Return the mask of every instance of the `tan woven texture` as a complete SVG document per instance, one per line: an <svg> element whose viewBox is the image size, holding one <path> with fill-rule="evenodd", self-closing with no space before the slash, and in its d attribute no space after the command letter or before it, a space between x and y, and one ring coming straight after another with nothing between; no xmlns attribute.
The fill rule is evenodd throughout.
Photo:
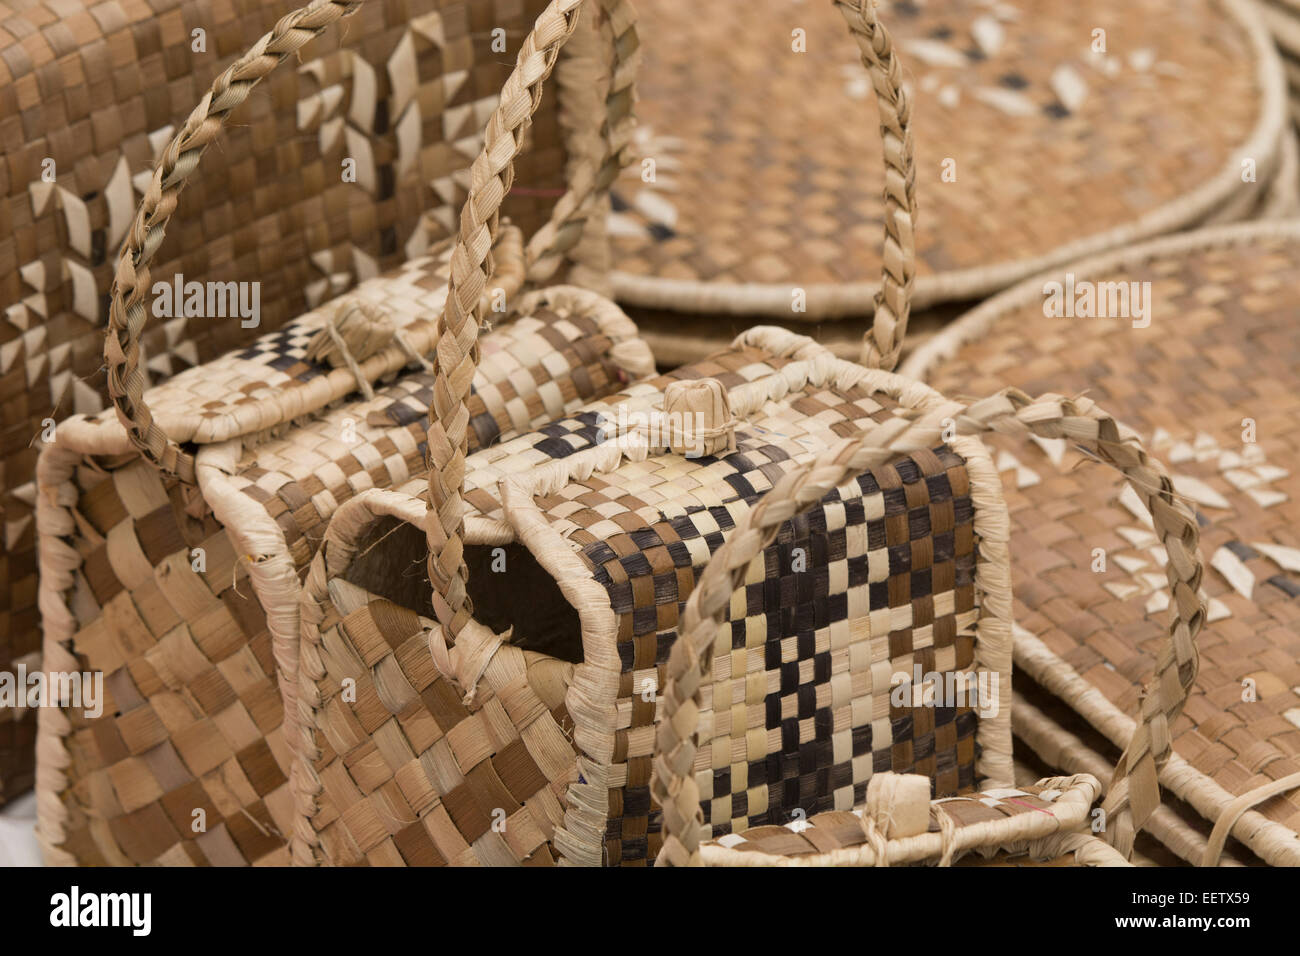
<svg viewBox="0 0 1300 956"><path fill-rule="evenodd" d="M477 860L502 858L483 806L517 812L516 804L484 803L472 818L443 805L487 798L472 781L501 777L500 748L525 732L520 714L491 712L491 680L460 708L446 709L447 676L462 695L479 688L480 654L492 655L493 633L511 635L496 653L545 651L552 661L581 661L563 684L581 782L568 787L563 821L546 849L577 863L646 865L660 849L660 817L648 790L656 699L682 607L709 556L777 479L845 435L895 419L899 408L934 406L939 396L897 377L837 360L805 338L759 328L726 353L640 384L532 433L468 456L465 529L474 614L452 647L431 619L429 588L379 588L405 612L355 611L348 582L370 581L359 556L388 547L409 554L409 535L428 521L416 480L389 496L374 492L335 514L310 574L303 612L302 701L312 767L305 779L303 862L423 862L431 839L441 859L454 860L470 846ZM964 443L960 453L926 449L843 488L808 520L795 523L765 557L773 572L756 576L718 654L708 756L696 767L715 833L787 820L793 808L849 811L862 797L873 770L923 773L942 796L969 790L983 776L1011 782L1006 722L976 717L977 693L953 709L894 704L873 690L869 659L896 670L988 671L1005 690L1005 596L995 568L997 500L986 495L991 475L978 444ZM668 384L704 377L727 386L737 424L735 453L696 461L658 452L625 460L615 436L602 443L602 424L657 408ZM504 548L505 574L489 571L493 547ZM788 573L796 547L807 556L807 571ZM529 839L513 849L517 861L531 861Z"/></svg>
<svg viewBox="0 0 1300 956"><path fill-rule="evenodd" d="M918 173L926 224L917 231L917 305L987 293L1051 264L1189 225L1225 205L1248 206L1275 163L1286 111L1281 66L1251 3L1240 0L1109 0L1082 5L1072 0L1017 0L992 7L976 0L891 4L879 8L899 40L914 90ZM641 30L646 57L637 147L655 166L651 184L643 166L632 166L617 186L611 229L619 301L702 313L763 314L795 321L868 312L881 259L875 239L882 223L880 151L870 87L827 4L772 1L701 5L682 0L647 3ZM1254 157L1260 170L1255 183L1242 183L1241 157ZM1106 30L1107 54L1091 54L1093 32ZM793 288L807 291L806 312L793 309ZM956 181L943 180L945 160L952 160Z"/></svg>
<svg viewBox="0 0 1300 956"><path fill-rule="evenodd" d="M1292 226L1231 228L1158 243L1072 268L1077 281L1150 282L1150 327L1134 328L1130 318L1049 318L1044 315L1042 281L1030 283L980 308L953 327L952 337L911 360L941 386L977 391L996 382L1084 390L1122 415L1169 464L1179 493L1197 507L1207 563L1208 627L1201 639L1201 676L1181 718L1172 725L1174 755L1160 779L1167 788L1210 822L1236 797L1300 772L1300 511L1295 481L1300 459L1294 424L1300 393L1300 335L1293 317L1300 232ZM1161 639L1165 555L1140 508L1063 445L1011 449L996 443L1015 533L1024 545L1012 549L1017 601L1017 664L1115 743L1122 744ZM1274 864L1300 864L1300 790L1294 786L1244 811L1231 832L1261 858ZM1104 549L1105 570L1097 566L1097 549Z"/></svg>
<svg viewBox="0 0 1300 956"><path fill-rule="evenodd" d="M143 337L141 365L154 380L206 363L419 252L454 230L454 214L464 196L464 172L480 146L482 124L541 0L418 0L406 5L367 3L348 22L347 37L315 40L239 109L222 148L213 151L187 191L154 269L154 278L261 282L261 326L246 330L238 320L174 317L150 326ZM39 665L34 512L35 469L43 420L97 412L106 403L102 339L115 254L162 147L217 74L292 7L284 2L188 0L88 4L15 0L0 10L0 138L7 156L0 173L0 382L6 414L0 437L0 504L5 518L0 563L0 669L22 659L31 670ZM567 128L552 98L532 124L532 146L507 211L529 236L541 225L565 182ZM34 714L0 713L0 800L31 785ZM357 182L342 182L343 157L357 158ZM505 29L507 54L492 51L492 29ZM204 30L204 51L194 50L198 29ZM53 182L42 179L52 159Z"/></svg>
<svg viewBox="0 0 1300 956"><path fill-rule="evenodd" d="M103 717L88 720L78 710L42 711L41 800L59 803L42 809L41 834L55 861L67 854L80 863L286 863L293 804L289 784L294 734L285 730L281 682L296 671L298 575L320 544L327 519L339 506L366 490L400 485L423 472L424 418L432 379L418 371L378 387L373 398L335 406L242 450L239 440L206 445L198 454L199 491L160 478L151 465L135 458L121 428L106 411L99 422L69 422L41 460L43 571L46 594L47 667L105 672L108 697ZM629 375L614 359L634 331L613 305L602 323L552 290L525 315L484 336L471 411L475 446L497 441L619 388ZM339 371L304 361L301 354L327 309L320 309L242 353L179 377L149 396L189 399L185 389L261 366L281 397ZM417 262L359 287L354 294L398 317L422 279L445 291L446 259L438 270ZM196 809L204 812L202 831L193 829ZM634 374L649 370L648 354Z"/></svg>

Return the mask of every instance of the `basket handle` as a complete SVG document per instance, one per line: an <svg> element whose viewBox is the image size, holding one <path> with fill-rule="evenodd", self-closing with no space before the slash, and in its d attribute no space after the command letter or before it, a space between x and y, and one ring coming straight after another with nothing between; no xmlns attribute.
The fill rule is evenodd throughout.
<svg viewBox="0 0 1300 956"><path fill-rule="evenodd" d="M149 268L165 236L165 229L177 207L180 193L208 146L219 136L231 112L247 98L254 87L282 61L339 20L355 12L366 0L315 0L285 16L212 82L211 87L164 149L120 251L111 295L105 353L109 394L134 446L166 475L195 484L194 460L156 423L144 397L145 379L139 368L141 336L148 317ZM529 247L532 258L550 260L549 269L576 244L589 217L601 207L600 199L621 166L627 134L623 116L630 114L633 60L617 64L623 85L606 103L621 112L604 120L604 157L582 157L568 191L557 202L550 220ZM624 0L604 0L612 8L624 7ZM612 137L623 137L616 145Z"/></svg>
<svg viewBox="0 0 1300 956"><path fill-rule="evenodd" d="M483 151L471 168L471 187L461 214L460 232L453 257L444 325L434 358L436 367L428 433L430 512L425 526L430 548L428 569L433 588L433 605L447 640L452 642L472 615L464 557L462 497L466 468L469 391L478 359L477 335L483 319L480 297L493 272L489 251L500 207L512 184L514 157L521 151L522 131L541 100L541 86L553 66L558 51L573 32L575 15L584 0L552 0L521 47L516 67L503 89L499 105L488 124ZM910 124L910 102L902 88L901 69L889 35L876 19L872 0L834 0L858 43L879 102L886 171L884 263L872 329L864 339L863 364L890 369L896 363L906 329L914 272L915 171ZM621 39L628 35L615 20L615 35Z"/></svg>
<svg viewBox="0 0 1300 956"><path fill-rule="evenodd" d="M1141 707L1141 718L1118 764L1106 802L1108 839L1127 857L1135 835L1160 802L1157 774L1172 752L1171 726L1183 707L1199 668L1195 640L1206 619L1201 590L1203 567L1198 547L1199 531L1194 512L1176 493L1163 465L1149 457L1136 437L1086 398L1066 399L1052 394L1035 399L1018 390L1010 389L968 406L948 401L912 421L896 418L837 445L818 458L785 475L738 523L700 576L688 600L668 663L653 763L652 792L664 812L664 841L656 865L700 865L699 838L703 817L694 771L703 683L710 677L715 636L736 589L743 583L750 564L775 537L782 523L816 505L834 488L901 455L940 444L946 418L955 424L957 434L970 435L992 430L1070 440L1122 472L1148 508L1169 556L1167 572L1173 597L1169 639L1161 652Z"/></svg>

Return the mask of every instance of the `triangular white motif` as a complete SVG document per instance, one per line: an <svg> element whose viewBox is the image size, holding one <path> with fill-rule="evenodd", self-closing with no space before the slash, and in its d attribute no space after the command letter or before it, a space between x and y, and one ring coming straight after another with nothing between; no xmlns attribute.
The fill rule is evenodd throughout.
<svg viewBox="0 0 1300 956"><path fill-rule="evenodd" d="M1146 613L1150 614L1166 610L1169 606L1170 600L1168 593L1164 589L1153 592L1149 597L1144 609Z"/></svg>
<svg viewBox="0 0 1300 956"><path fill-rule="evenodd" d="M1065 439L1049 439L1034 435L1030 439L1040 447L1054 466L1060 467L1064 459L1067 448L1067 443Z"/></svg>
<svg viewBox="0 0 1300 956"><path fill-rule="evenodd" d="M909 56L929 66L944 67L965 67L969 61L965 54L954 48L938 41L916 38L911 38L904 45Z"/></svg>
<svg viewBox="0 0 1300 956"><path fill-rule="evenodd" d="M1110 593L1118 599L1122 601L1139 593L1140 589L1137 585L1120 582L1107 582L1102 586Z"/></svg>
<svg viewBox="0 0 1300 956"><path fill-rule="evenodd" d="M1129 555L1116 555L1113 559L1115 564L1127 572L1132 574L1144 567L1146 567L1148 562L1141 558Z"/></svg>
<svg viewBox="0 0 1300 956"><path fill-rule="evenodd" d="M1171 475L1174 488L1179 493L1206 507L1227 510L1231 507L1227 499L1199 479L1184 475Z"/></svg>
<svg viewBox="0 0 1300 956"><path fill-rule="evenodd" d="M671 202L659 195L654 190L642 189L637 192L633 201L636 208L648 219L671 229L675 226L678 220L678 214L676 206Z"/></svg>
<svg viewBox="0 0 1300 956"><path fill-rule="evenodd" d="M1022 489L1036 485L1040 483L1041 479L1038 473L1028 468L1022 467L1016 470L1017 486L1018 489Z"/></svg>
<svg viewBox="0 0 1300 956"><path fill-rule="evenodd" d="M977 46L987 59L996 55L1001 49L1005 41L1005 29L993 16L983 15L978 17L971 23L970 32Z"/></svg>
<svg viewBox="0 0 1300 956"><path fill-rule="evenodd" d="M1127 527L1117 528L1117 533L1127 541L1133 548L1147 548L1159 543L1159 539L1152 531Z"/></svg>
<svg viewBox="0 0 1300 956"><path fill-rule="evenodd" d="M1222 601L1216 598L1211 598L1208 603L1207 614L1207 622L1211 623L1231 616L1231 611Z"/></svg>
<svg viewBox="0 0 1300 956"><path fill-rule="evenodd" d="M1012 90L993 87L978 87L973 92L975 98L1011 116L1027 117L1038 114L1038 109L1034 101L1023 95Z"/></svg>
<svg viewBox="0 0 1300 956"><path fill-rule="evenodd" d="M1288 496L1281 492L1265 489L1253 488L1247 490L1247 494L1262 508L1268 508L1288 500Z"/></svg>
<svg viewBox="0 0 1300 956"><path fill-rule="evenodd" d="M1119 495L1119 501L1140 523L1149 528L1154 528L1153 521L1143 501L1131 485L1126 484Z"/></svg>
<svg viewBox="0 0 1300 956"><path fill-rule="evenodd" d="M1218 571L1239 594L1248 599L1252 596L1255 576L1246 566L1237 555L1225 547L1221 547L1215 551L1210 562L1211 566Z"/></svg>
<svg viewBox="0 0 1300 956"><path fill-rule="evenodd" d="M1061 64L1054 69L1049 82L1058 99L1065 108L1071 112L1077 112L1087 98L1088 88L1084 80L1073 68L1066 64Z"/></svg>
<svg viewBox="0 0 1300 956"><path fill-rule="evenodd" d="M1251 547L1263 554L1283 569L1295 572L1300 572L1300 549L1270 543L1252 542Z"/></svg>

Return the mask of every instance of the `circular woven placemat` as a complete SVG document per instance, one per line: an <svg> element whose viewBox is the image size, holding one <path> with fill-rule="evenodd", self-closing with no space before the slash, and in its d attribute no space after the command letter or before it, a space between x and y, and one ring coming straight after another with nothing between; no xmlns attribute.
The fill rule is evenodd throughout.
<svg viewBox="0 0 1300 956"><path fill-rule="evenodd" d="M900 42L902 62L913 83L921 218L918 233L917 305L985 294L1052 265L1195 223L1243 189L1241 160L1271 167L1285 118L1284 82L1276 51L1249 0L1006 0L993 4L976 0L897 0L881 7L883 20ZM622 301L647 307L813 318L868 313L880 267L881 149L871 92L840 15L824 0L793 5L783 0L704 4L683 0L657 0L641 9L644 59L638 109L642 154L655 162L653 184L637 166L618 185L613 216L615 288ZM792 314L792 287L807 291L807 312ZM1092 53L1097 31L1105 31L1106 53Z"/></svg>
<svg viewBox="0 0 1300 956"><path fill-rule="evenodd" d="M1300 334L1296 291L1300 286L1300 222L1223 227L1160 240L1029 280L969 313L911 356L901 372L924 378L950 396L984 394L1006 386L1088 396L1139 433L1173 473L1176 489L1197 504L1207 568L1208 626L1199 639L1200 671L1196 687L1175 727L1175 754L1160 782L1210 821L1234 797L1300 771L1300 401ZM994 459L1003 475L1013 528L1012 552L1017 604L1016 667L1077 711L1116 745L1126 744L1142 687L1165 635L1163 550L1149 529L1149 519L1109 478L1065 446L1025 447L994 438ZM1258 804L1232 831L1259 856L1270 863L1300 864L1300 788ZM1142 283L1124 318L1049 317L1049 279L1073 289L1076 316L1091 289L1111 316L1123 311L1116 283Z"/></svg>

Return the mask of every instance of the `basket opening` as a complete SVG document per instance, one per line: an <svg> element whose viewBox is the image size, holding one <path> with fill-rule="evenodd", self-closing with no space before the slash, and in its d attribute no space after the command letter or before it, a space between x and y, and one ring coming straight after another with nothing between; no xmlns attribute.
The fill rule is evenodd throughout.
<svg viewBox="0 0 1300 956"><path fill-rule="evenodd" d="M476 620L499 634L512 627L511 644L522 649L534 651L575 663L583 661L581 625L577 610L566 600L556 582L523 544L496 545L466 545L465 552L469 573L468 589ZM359 543L356 556L344 576L350 583L433 619L432 589L426 573L427 540L421 528L388 516L376 522Z"/></svg>

